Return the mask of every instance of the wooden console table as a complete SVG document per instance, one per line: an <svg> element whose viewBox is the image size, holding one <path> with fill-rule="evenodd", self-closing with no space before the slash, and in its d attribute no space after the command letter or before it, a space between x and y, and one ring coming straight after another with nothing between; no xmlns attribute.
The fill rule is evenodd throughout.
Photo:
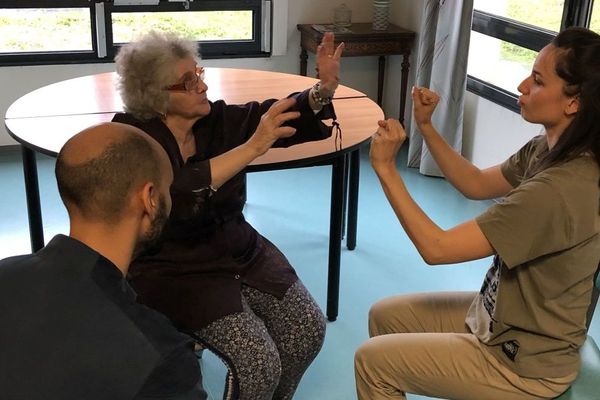
<svg viewBox="0 0 600 400"><path fill-rule="evenodd" d="M409 64L408 59L416 33L390 24L386 31L376 31L372 29L372 23L356 23L347 28L352 32L346 33L335 32L336 44L343 41L346 45L343 56L379 56L377 104L382 105L383 86L385 73L386 55L403 55L401 80L399 119L403 123L406 102ZM307 68L308 50L314 54L323 37L323 33L312 28L312 24L300 24L296 26L301 33L300 75L306 76Z"/></svg>

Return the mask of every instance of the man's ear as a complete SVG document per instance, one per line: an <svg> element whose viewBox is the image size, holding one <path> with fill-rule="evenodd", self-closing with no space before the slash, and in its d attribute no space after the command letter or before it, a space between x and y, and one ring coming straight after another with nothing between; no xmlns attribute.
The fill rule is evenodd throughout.
<svg viewBox="0 0 600 400"><path fill-rule="evenodd" d="M153 182L148 182L143 185L141 192L141 198L145 214L153 216L156 213L158 205L158 200L159 194L157 189Z"/></svg>
<svg viewBox="0 0 600 400"><path fill-rule="evenodd" d="M565 110L565 115L570 116L577 113L579 109L579 95L574 95L576 96L571 97L568 102Z"/></svg>

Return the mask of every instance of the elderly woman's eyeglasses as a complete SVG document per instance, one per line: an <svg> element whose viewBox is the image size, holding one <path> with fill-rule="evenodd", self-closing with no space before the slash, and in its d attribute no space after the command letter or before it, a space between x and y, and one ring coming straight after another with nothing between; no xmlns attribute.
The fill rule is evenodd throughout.
<svg viewBox="0 0 600 400"><path fill-rule="evenodd" d="M175 84L165 87L165 90L172 91L191 91L196 90L199 81L204 79L204 67L197 67L193 78L187 79L180 83Z"/></svg>

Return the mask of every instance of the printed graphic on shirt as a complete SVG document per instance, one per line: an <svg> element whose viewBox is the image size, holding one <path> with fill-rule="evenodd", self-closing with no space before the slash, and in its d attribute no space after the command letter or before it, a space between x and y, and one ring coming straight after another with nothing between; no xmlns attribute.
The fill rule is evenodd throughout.
<svg viewBox="0 0 600 400"><path fill-rule="evenodd" d="M485 278L480 291L480 297L482 304L487 312L490 319L489 332L493 332L493 323L495 320L493 319L496 303L497 294L499 285L501 266L502 262L500 257L497 254L494 258L492 265L488 271Z"/></svg>
<svg viewBox="0 0 600 400"><path fill-rule="evenodd" d="M505 354L510 360L514 361L517 355L519 349L519 345L517 341L513 340L510 341L502 343L502 349Z"/></svg>

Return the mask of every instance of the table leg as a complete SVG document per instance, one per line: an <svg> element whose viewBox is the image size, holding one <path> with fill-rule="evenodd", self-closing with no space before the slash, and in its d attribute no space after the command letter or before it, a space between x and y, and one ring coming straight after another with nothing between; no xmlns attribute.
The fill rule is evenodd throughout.
<svg viewBox="0 0 600 400"><path fill-rule="evenodd" d="M407 90L408 79L409 63L409 57L410 53L403 54L403 60L401 66L401 85L400 100L400 104L399 119L402 124L404 124L404 118L406 102Z"/></svg>
<svg viewBox="0 0 600 400"><path fill-rule="evenodd" d="M344 188L343 183L345 157L341 156L334 159L332 166L331 203L330 216L330 230L329 253L328 276L327 299L327 317L329 321L336 321L338 313L340 274L341 247L343 202L343 192Z"/></svg>
<svg viewBox="0 0 600 400"><path fill-rule="evenodd" d="M378 76L377 99L377 103L381 108L382 104L383 88L385 72L386 59L384 55L380 56L379 55L378 72Z"/></svg>
<svg viewBox="0 0 600 400"><path fill-rule="evenodd" d="M305 76L307 76L307 61L308 57L306 49L302 48L301 50L300 57L300 75Z"/></svg>
<svg viewBox="0 0 600 400"><path fill-rule="evenodd" d="M359 148L350 154L350 170L349 183L348 206L348 211L347 234L346 245L349 250L354 250L356 246L357 228L358 201L359 189L360 159L360 148Z"/></svg>
<svg viewBox="0 0 600 400"><path fill-rule="evenodd" d="M34 151L21 145L22 149L23 166L27 206L31 246L32 252L35 252L44 246L43 228L40 202L38 176L37 170L36 157Z"/></svg>
<svg viewBox="0 0 600 400"><path fill-rule="evenodd" d="M342 199L342 224L341 229L342 235L341 239L343 242L346 231L346 226L348 207L348 190L350 170L350 155L345 153L344 158L344 169Z"/></svg>

